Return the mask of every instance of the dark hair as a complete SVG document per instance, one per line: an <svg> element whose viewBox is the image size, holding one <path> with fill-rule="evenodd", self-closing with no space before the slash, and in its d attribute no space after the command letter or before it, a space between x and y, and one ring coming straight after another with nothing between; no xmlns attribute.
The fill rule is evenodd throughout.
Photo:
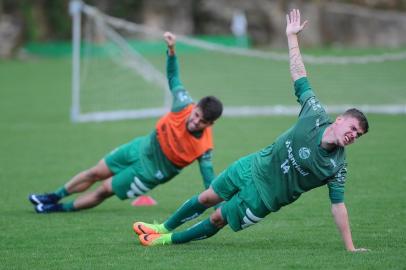
<svg viewBox="0 0 406 270"><path fill-rule="evenodd" d="M350 108L352 109L349 109L342 114L342 116L347 117L352 117L358 120L360 126L363 131L364 135L365 134L368 132L369 126L368 121L366 117L360 110L354 108Z"/></svg>
<svg viewBox="0 0 406 270"><path fill-rule="evenodd" d="M213 122L221 116L223 110L223 106L221 101L215 97L213 96L207 96L199 100L197 105L202 111L204 120L208 121L209 122Z"/></svg>

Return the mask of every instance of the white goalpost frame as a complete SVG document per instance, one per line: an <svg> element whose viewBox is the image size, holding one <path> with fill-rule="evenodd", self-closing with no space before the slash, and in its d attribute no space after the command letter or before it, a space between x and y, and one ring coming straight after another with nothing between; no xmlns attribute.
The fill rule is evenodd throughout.
<svg viewBox="0 0 406 270"><path fill-rule="evenodd" d="M79 0L71 0L69 4L69 12L72 17L73 26L72 29L72 94L71 117L71 121L75 122L79 122L80 107L79 109L80 99L79 93L80 89L80 58L81 26L81 8L82 2Z"/></svg>
<svg viewBox="0 0 406 270"><path fill-rule="evenodd" d="M72 65L72 97L71 120L75 122L108 121L157 117L162 115L168 111L170 104L170 93L166 81L166 77L157 70L122 38L118 33L113 30L111 26L136 32L151 34L162 37L163 31L151 28L121 19L112 17L102 13L95 8L87 5L80 0L71 0L69 7L73 22L72 39L73 48ZM108 111L102 112L81 113L80 102L80 55L81 33L81 14L82 12L88 16L100 16L110 25L107 29L108 35L117 43L133 58L142 63L146 68L140 68L139 64L132 64L128 65L148 81L152 80L165 91L164 105L161 107L145 109ZM178 40L186 44L205 49L250 57L254 57L279 61L287 61L288 57L283 54L272 52L267 52L250 49L238 48L231 48L226 46L195 39L181 35L177 35ZM307 55L303 55L304 61L308 63L317 64L333 63L338 65L355 64L365 64L373 62L394 61L406 60L406 52L400 52L390 54L343 57L335 57L331 56L321 57L316 57ZM296 106L276 105L272 106L253 106L225 107L223 116L239 116L280 115L298 115L300 107ZM349 108L356 107L367 113L390 114L406 114L406 104L394 105L385 105L347 104L345 105L326 105L326 110L330 113L341 113ZM151 76L156 79L151 80Z"/></svg>
<svg viewBox="0 0 406 270"><path fill-rule="evenodd" d="M81 13L83 12L89 15L99 12L96 9L85 4L79 0L71 0L69 7L73 22L72 33L73 46L72 61L72 95L71 118L71 122L90 122L111 121L128 119L147 118L162 116L169 109L170 103L170 92L167 85L166 77L157 70L133 48L127 44L123 38L110 27L107 27L107 35L122 47L128 55L130 57L135 59L143 65L142 70L139 65L129 63L127 66L131 68L147 80L157 83L164 91L164 102L163 106L154 108L133 110L121 110L100 112L82 113L80 106L80 55L81 33Z"/></svg>

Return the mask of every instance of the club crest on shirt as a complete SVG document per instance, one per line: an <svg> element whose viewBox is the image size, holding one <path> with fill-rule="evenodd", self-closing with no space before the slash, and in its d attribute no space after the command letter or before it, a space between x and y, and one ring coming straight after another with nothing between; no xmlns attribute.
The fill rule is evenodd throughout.
<svg viewBox="0 0 406 270"><path fill-rule="evenodd" d="M306 159L310 157L310 153L311 153L310 149L306 147L303 147L299 149L299 157L302 159Z"/></svg>
<svg viewBox="0 0 406 270"><path fill-rule="evenodd" d="M164 176L163 174L159 169L157 172L156 170L155 177L156 179L161 180L165 177Z"/></svg>

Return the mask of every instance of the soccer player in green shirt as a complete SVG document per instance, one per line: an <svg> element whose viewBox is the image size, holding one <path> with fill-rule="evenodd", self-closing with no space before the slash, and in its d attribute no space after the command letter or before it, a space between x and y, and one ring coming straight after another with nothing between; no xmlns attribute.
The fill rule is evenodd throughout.
<svg viewBox="0 0 406 270"><path fill-rule="evenodd" d="M34 205L36 213L67 212L95 207L111 196L115 195L122 200L139 196L175 177L184 168L198 159L201 174L206 188L210 185L215 176L212 164L212 151L213 147L211 126L221 116L223 108L221 102L213 96L204 97L196 105L180 81L177 60L175 53L176 36L166 31L164 38L168 46L167 63L167 75L169 86L173 99L171 111L159 119L155 130L146 136L136 138L132 141L119 147L99 161L97 165L76 175L68 182L53 193L41 194L30 194L29 199ZM102 181L101 185L93 191L81 195L73 201L62 203L58 202L63 198L71 194L84 192L95 183Z"/></svg>
<svg viewBox="0 0 406 270"><path fill-rule="evenodd" d="M332 205L332 213L336 224L344 242L345 248L349 251L367 251L363 248L356 248L353 244L346 207L344 203L344 186L347 172L345 157L345 147L353 143L362 135L368 132L368 123L364 114L356 109L350 109L338 116L332 124L328 116L313 92L307 79L306 72L299 49L297 35L306 26L307 21L301 24L299 10L294 9L286 17L287 23L286 32L288 41L290 62L290 71L298 101L302 105L297 122L289 129L277 138L274 143L259 151L244 157L235 162L214 179L210 187L200 194L188 200L171 216L162 224L150 224L142 222L136 222L133 226L134 231L138 234L141 244L148 246L166 244L179 244L211 237L227 224L235 231L241 230L258 222L271 212L276 212L282 207L296 201L304 192L327 184ZM173 230L185 222L197 217L208 208L223 202L209 218L183 231L173 233Z"/></svg>

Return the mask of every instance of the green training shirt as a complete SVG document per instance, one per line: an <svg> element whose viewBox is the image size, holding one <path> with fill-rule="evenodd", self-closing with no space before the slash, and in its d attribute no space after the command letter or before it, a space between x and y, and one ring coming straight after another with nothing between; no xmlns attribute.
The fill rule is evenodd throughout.
<svg viewBox="0 0 406 270"><path fill-rule="evenodd" d="M329 189L329 196L332 203L344 202L344 185L347 172L345 158L345 152L343 147L337 147L329 153L321 147L321 139L325 130L331 123L324 109L314 94L306 77L294 82L295 94L302 107L296 124L279 136L273 144L254 154L252 158L253 178L262 199L270 211L277 211L283 206L292 203L301 196L301 194L314 188L327 184Z"/></svg>
<svg viewBox="0 0 406 270"><path fill-rule="evenodd" d="M146 151L153 154L147 155L152 157L146 162L146 166L153 168L159 168L158 173L156 173L162 177L159 181L164 182L170 179L175 175L180 172L180 168L178 168L166 158L160 147L155 130L155 131L150 134L143 145L145 151L146 147L150 148ZM167 54L167 77L170 90L173 98L171 110L173 112L178 112L193 102L193 100L188 92L183 86L179 77L179 69L176 55L171 56ZM198 158L200 171L203 178L205 188L208 188L215 176L211 160L212 160L212 151L210 150Z"/></svg>

